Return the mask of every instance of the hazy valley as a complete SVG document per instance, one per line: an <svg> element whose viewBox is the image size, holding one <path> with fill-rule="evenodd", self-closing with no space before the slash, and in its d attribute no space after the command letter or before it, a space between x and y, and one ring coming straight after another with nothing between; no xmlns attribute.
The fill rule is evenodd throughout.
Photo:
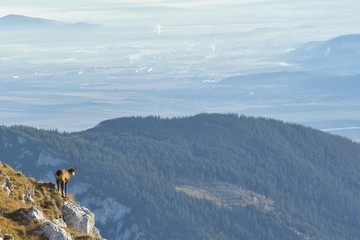
<svg viewBox="0 0 360 240"><path fill-rule="evenodd" d="M70 24L47 20L30 18L14 15L10 20L5 17L0 20L1 41L0 77L1 85L1 120L4 125L22 124L63 131L71 131L90 128L102 120L121 116L152 115L168 117L192 115L201 112L231 112L249 115L269 117L303 124L347 136L355 141L359 141L358 86L357 81L359 72L357 63L359 35L351 35L324 41L306 43L306 36L303 43L294 41L292 37L283 38L283 29L262 28L236 32L237 25L228 25L212 28L193 26L183 27L154 25L152 29L144 25L113 27L88 24Z"/></svg>

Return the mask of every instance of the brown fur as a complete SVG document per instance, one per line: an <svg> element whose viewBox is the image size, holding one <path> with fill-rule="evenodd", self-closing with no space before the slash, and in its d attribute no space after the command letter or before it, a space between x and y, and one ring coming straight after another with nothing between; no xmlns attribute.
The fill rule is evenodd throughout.
<svg viewBox="0 0 360 240"><path fill-rule="evenodd" d="M59 184L61 187L61 195L64 197L68 196L67 195L68 184L72 175L73 177L75 174L76 168L74 165L73 167L67 170L65 169L61 169L56 171L55 176L57 187L58 192L60 192Z"/></svg>

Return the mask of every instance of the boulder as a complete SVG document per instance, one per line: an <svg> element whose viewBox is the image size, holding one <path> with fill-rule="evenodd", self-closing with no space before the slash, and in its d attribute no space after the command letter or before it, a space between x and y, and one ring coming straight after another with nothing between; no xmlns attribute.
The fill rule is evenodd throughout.
<svg viewBox="0 0 360 240"><path fill-rule="evenodd" d="M78 203L74 201L66 201L62 207L60 209L62 213L64 221L69 228L81 234L88 234L92 235L94 230L95 218L93 213L89 211L86 207L82 206Z"/></svg>
<svg viewBox="0 0 360 240"><path fill-rule="evenodd" d="M46 220L42 212L36 208L34 207L30 208L20 208L10 213L5 213L5 216L15 221L21 222L23 224L28 225L32 225L36 224L40 222L41 223L45 221Z"/></svg>
<svg viewBox="0 0 360 240"><path fill-rule="evenodd" d="M33 218L40 222L46 221L45 220L43 213L39 210L34 207L33 207L29 209L26 215L30 218Z"/></svg>
<svg viewBox="0 0 360 240"><path fill-rule="evenodd" d="M49 221L45 221L41 227L42 232L43 231L44 236L50 240L72 240L71 234L67 232L62 228L57 225L54 224Z"/></svg>

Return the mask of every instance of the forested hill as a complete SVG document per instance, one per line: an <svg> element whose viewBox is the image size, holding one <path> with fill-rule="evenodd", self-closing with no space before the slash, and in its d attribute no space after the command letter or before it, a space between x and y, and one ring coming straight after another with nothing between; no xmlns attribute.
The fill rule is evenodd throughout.
<svg viewBox="0 0 360 240"><path fill-rule="evenodd" d="M360 183L360 145L341 137L331 135L295 124L291 124L269 119L248 117L231 114L200 114L192 117L166 119L155 117L137 117L121 118L102 122L95 127L86 131L74 133L61 133L25 127L0 127L0 158L8 162L15 161L19 168L27 168L30 173L35 171L27 161L19 160L14 150L21 152L21 147L17 148L20 137L35 149L44 149L58 159L66 159L78 166L77 180L82 179L97 187L93 194L102 194L113 198L131 209L131 214L123 218L123 228L135 223L139 232L128 235L129 239L327 239L356 239L360 234ZM111 224L98 225L103 236L110 238L115 234Z"/></svg>

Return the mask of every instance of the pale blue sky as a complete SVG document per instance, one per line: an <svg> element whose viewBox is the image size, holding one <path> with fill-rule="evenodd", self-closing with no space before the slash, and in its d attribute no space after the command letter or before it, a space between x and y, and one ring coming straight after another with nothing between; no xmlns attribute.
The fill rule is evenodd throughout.
<svg viewBox="0 0 360 240"><path fill-rule="evenodd" d="M212 23L217 21L212 17L226 16L228 11L232 12L228 17L228 21L239 21L243 15L247 17L242 21L258 22L277 21L281 24L286 24L286 22L301 21L305 24L318 24L319 20L331 22L335 20L344 25L354 25L359 19L360 1L356 0L307 0L303 1L283 0L197 0L193 1L167 0L156 0L151 2L144 0L65 0L60 1L56 0L34 0L30 1L26 0L1 0L0 5L0 16L11 14L20 14L71 22L82 21L96 22L111 25L116 25L122 23L122 21L139 20L157 20L157 17L162 20L172 17L175 10L179 13L176 23L182 24L181 14L186 11L194 12L190 19L195 22L210 20ZM204 16L208 11L208 19ZM196 13L200 14L201 18L197 17ZM214 11L218 13L213 16Z"/></svg>
<svg viewBox="0 0 360 240"><path fill-rule="evenodd" d="M287 32L297 31L296 37L301 30L301 39L288 39L287 42L302 42L312 40L322 40L345 34L360 33L360 0L305 0L301 1L287 0L225 0L221 1L215 0L155 0L150 2L145 0L61 0L31 0L0 0L0 16L11 14L18 14L70 22L86 22L103 24L109 26L132 26L140 25L154 28L160 24L164 32L174 26L214 26L217 32L223 25L232 32L244 32L262 28L273 29L282 29Z"/></svg>

